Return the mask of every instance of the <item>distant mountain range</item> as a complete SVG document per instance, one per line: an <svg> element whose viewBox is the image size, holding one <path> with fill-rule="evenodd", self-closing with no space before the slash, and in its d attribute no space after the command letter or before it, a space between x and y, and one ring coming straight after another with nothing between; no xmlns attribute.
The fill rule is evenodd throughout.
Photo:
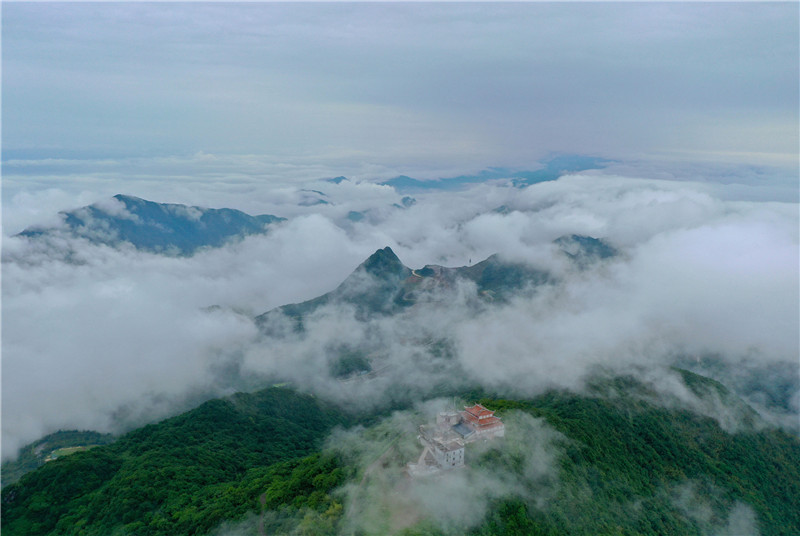
<svg viewBox="0 0 800 536"><path fill-rule="evenodd" d="M578 155L558 155L542 161L543 167L535 171L517 170L499 167L493 167L482 171L475 175L464 175L434 180L421 180L403 175L384 181L383 184L393 186L398 193L413 193L436 190L458 190L470 185L500 179L511 179L511 183L516 187L520 188L543 182L555 180L567 173L574 173L587 170L602 168L614 162L607 159ZM344 177L338 177L330 181L342 181Z"/></svg>
<svg viewBox="0 0 800 536"><path fill-rule="evenodd" d="M116 247L126 243L140 250L161 254L189 256L206 247L217 247L249 235L267 233L269 226L286 220L278 216L266 214L253 216L238 210L226 208L215 209L150 201L129 195L118 194L107 200L74 210L61 212L61 225L48 227L32 226L22 231L18 236L39 239L65 234L86 239L94 243ZM391 205L397 209L408 209L417 203L416 199L405 194L414 192L459 190L471 185L499 179L510 180L513 185L520 188L541 182L555 180L566 173L602 168L613 161L600 158L577 155L559 155L543 161L543 168L533 171L522 171L498 167L489 168L475 175L464 175L434 180L421 180L402 175L382 182L403 196L401 202ZM298 191L300 207L314 207L334 204L322 190L303 188ZM348 212L345 219L351 223L360 222L373 213L371 209ZM325 183L337 185L349 180L342 176L323 180Z"/></svg>
<svg viewBox="0 0 800 536"><path fill-rule="evenodd" d="M249 235L266 233L270 225L286 220L285 218L269 215L252 216L240 211L226 208L215 209L177 204L158 203L131 196L119 194L109 200L71 211L62 212L63 226L46 228L31 227L18 235L35 239L64 233L88 239L92 242L113 246L128 243L141 250L170 255L191 255L204 247L219 247L229 242Z"/></svg>

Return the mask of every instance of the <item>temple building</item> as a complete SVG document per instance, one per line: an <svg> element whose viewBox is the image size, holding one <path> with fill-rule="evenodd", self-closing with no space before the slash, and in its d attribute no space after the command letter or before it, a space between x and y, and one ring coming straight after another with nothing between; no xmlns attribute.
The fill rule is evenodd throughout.
<svg viewBox="0 0 800 536"><path fill-rule="evenodd" d="M447 411L438 413L435 425L420 425L418 438L423 446L423 450L416 463L409 463L407 467L410 476L420 476L465 466L465 448L467 444L481 439L488 440L504 436L504 425L500 418L494 416L494 412L479 404L468 407L466 405L464 411Z"/></svg>
<svg viewBox="0 0 800 536"><path fill-rule="evenodd" d="M490 410L479 404L476 404L470 407L465 406L465 410L460 413L463 424L474 432L475 436L473 440L481 438L485 439L489 439L497 437L504 437L505 428L500 418L494 416L495 412Z"/></svg>

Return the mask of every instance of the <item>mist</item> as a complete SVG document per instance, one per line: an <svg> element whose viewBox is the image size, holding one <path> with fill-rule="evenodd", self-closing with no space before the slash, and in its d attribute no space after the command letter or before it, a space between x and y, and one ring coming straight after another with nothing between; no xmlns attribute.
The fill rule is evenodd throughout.
<svg viewBox="0 0 800 536"><path fill-rule="evenodd" d="M348 466L356 467L361 480L350 482L335 492L346 505L346 516L342 523L342 533L393 534L424 520L432 520L438 529L448 534L460 534L483 521L491 500L515 495L529 503L531 508L544 508L558 486L558 458L561 453L559 444L566 439L542 421L523 413L511 413L505 418L508 437L494 442L470 444L467 449L467 465L461 469L443 472L433 477L411 479L404 473L406 464L418 458L422 448L416 439L418 425L435 420L435 410L443 411L450 402L441 399L430 401L410 411L396 413L369 430L354 429L333 434L328 441L329 448L340 454ZM491 467L479 466L476 462L490 451L494 452L495 460Z"/></svg>
<svg viewBox="0 0 800 536"><path fill-rule="evenodd" d="M20 446L58 429L85 428L116 432L170 415L208 397L289 380L296 388L364 408L383 405L392 396L423 397L438 385L473 385L530 397L554 386L579 390L598 367L618 373L695 365L720 377L737 379L731 371L783 369L794 375L778 394L769 391L771 379L732 382L772 422L789 427L798 410L798 216L796 203L731 200L721 184L578 173L520 190L500 180L456 192L419 194L415 205L401 209L392 206L401 196L388 187L364 183L307 183L303 188L319 186L335 203L315 207L297 206L300 187L279 187L273 213L290 218L264 234L189 257L168 257L122 247L101 246L64 234L39 242L8 235L3 239L3 458L12 457ZM333 302L307 318L305 332L271 336L257 330L253 317L281 305L308 300L333 289L375 250L389 245L407 267L420 268L428 263L462 267L494 254L551 273L553 282L523 291L504 303L485 303L468 282L442 292L396 316L359 319L348 306ZM552 241L570 233L601 238L620 253L580 270L555 247ZM363 351L381 372L370 379L346 383L332 372L331 365L342 348ZM354 223L345 216L354 208L371 210L370 217ZM30 200L11 198L21 212Z"/></svg>
<svg viewBox="0 0 800 536"><path fill-rule="evenodd" d="M419 402L407 410L393 412L369 427L337 428L327 437L322 452L334 455L353 477L330 493L332 504L327 512L283 507L249 514L240 520L224 522L210 533L219 536L235 536L265 533L286 534L402 534L408 529L455 535L464 534L487 521L487 514L505 500L513 500L516 507L524 507L530 516L559 520L566 529L584 527L596 513L580 507L591 502L592 482L597 476L580 470L564 472L564 459L577 444L553 428L544 420L520 411L504 412L505 437L466 445L465 466L413 478L407 471L407 464L417 460L422 450L418 437L419 425L434 422L437 412L459 407L465 400L437 398ZM653 500L672 510L705 536L759 535L757 517L751 506L733 499L708 479L685 479L654 490ZM649 506L643 506L640 496L610 502L604 516L637 519Z"/></svg>

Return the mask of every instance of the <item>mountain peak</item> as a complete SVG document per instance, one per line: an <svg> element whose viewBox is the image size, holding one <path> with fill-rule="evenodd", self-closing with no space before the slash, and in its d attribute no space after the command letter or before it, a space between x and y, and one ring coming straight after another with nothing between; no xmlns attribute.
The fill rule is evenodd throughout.
<svg viewBox="0 0 800 536"><path fill-rule="evenodd" d="M579 267L584 268L588 267L593 262L612 258L618 254L617 250L612 246L600 239L588 236L572 234L563 236L554 241L564 254L578 264Z"/></svg>
<svg viewBox="0 0 800 536"><path fill-rule="evenodd" d="M379 278L385 278L389 276L405 277L411 272L400 260L389 246L379 249L368 258L361 266L367 272Z"/></svg>
<svg viewBox="0 0 800 536"><path fill-rule="evenodd" d="M123 201L127 200L136 201L144 201L144 199L134 196L126 194L117 194L113 196L113 197L118 200Z"/></svg>
<svg viewBox="0 0 800 536"><path fill-rule="evenodd" d="M113 196L113 199L122 203L130 210L142 209L147 206L155 206L160 204L152 201L151 201L135 196L123 194L117 194Z"/></svg>

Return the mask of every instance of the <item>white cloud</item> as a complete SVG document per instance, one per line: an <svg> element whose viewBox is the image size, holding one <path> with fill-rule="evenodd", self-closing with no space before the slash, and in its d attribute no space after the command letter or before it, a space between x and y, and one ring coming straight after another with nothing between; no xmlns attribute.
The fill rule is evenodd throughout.
<svg viewBox="0 0 800 536"><path fill-rule="evenodd" d="M160 417L192 397L221 392L274 375L290 378L298 386L337 398L350 397L368 405L394 389L424 390L449 376L534 394L551 385L578 387L584 375L599 364L620 371L639 365L668 365L679 355L719 354L727 363L794 364L798 353L798 218L796 204L722 200L717 189L701 183L578 175L520 190L501 185L482 185L460 192L420 194L416 205L404 210L385 208L399 197L386 187L367 183L321 184L335 205L303 208L289 221L273 227L269 233L187 258L168 258L127 249L116 250L61 236L39 244L7 236L3 244L3 452L6 457L17 447L49 431L69 427L109 429L120 415L129 422ZM442 304L415 309L394 319L357 323L348 310L332 306L309 319L307 336L260 341L249 318L282 304L307 300L334 288L371 253L387 244L413 269L425 264L464 265L497 252L558 274L560 283L496 308L479 306L472 285L459 286ZM621 251L621 256L584 273L570 268L551 245L552 239L571 233L602 237ZM377 368L392 364L372 381L344 385L330 375L337 348L350 345L371 351ZM13 197L19 219L35 220L33 199L49 200L50 206L84 198L49 190L33 196L19 192ZM280 183L258 194L255 202L266 204L271 192L291 205L297 188ZM338 224L346 210L374 207L376 218L355 224ZM453 343L456 357L432 354L431 340L441 337ZM242 199L235 188L223 199ZM223 185L211 185L206 193L225 190ZM491 212L503 204L509 213Z"/></svg>
<svg viewBox="0 0 800 536"><path fill-rule="evenodd" d="M358 428L332 434L327 446L337 452L363 476L360 481L347 484L337 492L346 502L346 515L343 521L342 533L358 532L396 534L424 519L430 519L446 534L460 534L483 521L491 501L509 495L520 497L533 507L542 507L557 488L559 443L564 437L541 420L523 413L511 412L504 417L506 424L506 440L493 444L468 444L466 457L472 460L464 468L440 473L434 477L410 479L403 473L404 465L417 459L422 449L416 439L418 425L432 421L435 415L431 410L443 410L447 403L436 399L413 411L393 413L390 417L366 430ZM475 461L489 450L495 450L495 463L480 466Z"/></svg>

